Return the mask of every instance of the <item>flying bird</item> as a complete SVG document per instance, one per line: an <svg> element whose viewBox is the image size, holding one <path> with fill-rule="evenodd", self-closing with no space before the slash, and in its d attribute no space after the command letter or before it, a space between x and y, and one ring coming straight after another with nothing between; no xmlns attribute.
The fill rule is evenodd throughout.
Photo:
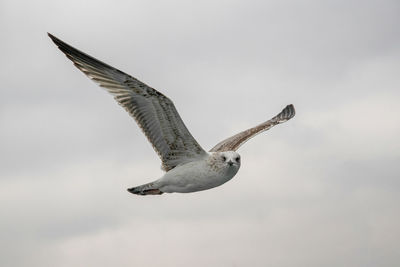
<svg viewBox="0 0 400 267"><path fill-rule="evenodd" d="M232 179L239 170L241 163L241 157L236 151L244 143L256 135L290 119L295 115L294 105L287 105L281 112L271 119L256 126L241 132L222 141L207 152L202 148L189 132L171 100L163 94L133 77L78 50L49 33L47 34L63 53L72 61L75 66L90 78L108 91L114 98L135 120L144 133L162 161L162 169L166 172L163 176L155 181L127 189L130 193L141 195L157 195L176 192L185 193L207 190L221 185Z"/></svg>

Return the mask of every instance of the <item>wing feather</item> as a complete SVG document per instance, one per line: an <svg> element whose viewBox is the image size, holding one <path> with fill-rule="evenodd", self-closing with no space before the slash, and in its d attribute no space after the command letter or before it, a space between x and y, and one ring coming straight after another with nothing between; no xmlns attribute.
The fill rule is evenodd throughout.
<svg viewBox="0 0 400 267"><path fill-rule="evenodd" d="M239 133L224 140L219 143L210 150L210 152L232 151L236 151L240 146L251 138L260 133L270 129L271 128L276 125L287 121L295 116L295 111L294 107L291 103L283 109L280 113L271 119L265 122L254 127Z"/></svg>
<svg viewBox="0 0 400 267"><path fill-rule="evenodd" d="M198 158L206 155L206 153L189 132L178 113L172 101L163 94L141 82L133 77L84 53L76 49L50 34L48 34L51 39L66 56L72 61L74 65L90 78L111 93L119 104L127 110L130 115L134 118L150 142L162 161L162 168L166 171L170 170L180 164L192 161Z"/></svg>

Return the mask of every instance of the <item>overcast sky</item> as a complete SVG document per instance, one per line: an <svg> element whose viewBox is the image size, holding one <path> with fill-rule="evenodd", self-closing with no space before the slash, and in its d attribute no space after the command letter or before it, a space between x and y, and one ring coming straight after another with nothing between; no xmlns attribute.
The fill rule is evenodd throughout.
<svg viewBox="0 0 400 267"><path fill-rule="evenodd" d="M400 165L400 1L280 1L111 1L107 0L31 1L1 0L0 5L0 213L0 266L245 266L308 267L367 266L400 267ZM160 91L172 99L190 131L207 151L222 139L270 118L288 104L294 103L297 113L295 118L256 137L241 147L242 165L238 174L227 184L204 192L141 197L127 193L126 189L161 177L160 160L132 118L103 90L77 70L46 36L48 31L70 44L128 73Z"/></svg>

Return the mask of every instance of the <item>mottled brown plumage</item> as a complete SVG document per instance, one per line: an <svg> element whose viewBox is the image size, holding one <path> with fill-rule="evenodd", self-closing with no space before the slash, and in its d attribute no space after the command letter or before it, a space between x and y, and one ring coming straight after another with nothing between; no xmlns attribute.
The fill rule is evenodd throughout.
<svg viewBox="0 0 400 267"><path fill-rule="evenodd" d="M209 152L226 151L235 151L244 143L251 138L260 133L269 129L278 124L285 122L295 116L295 110L293 105L288 105L277 115L271 119L252 128L246 130L228 138L222 141L212 148Z"/></svg>
<svg viewBox="0 0 400 267"><path fill-rule="evenodd" d="M95 82L112 94L117 102L127 110L129 114L133 117L146 136L161 159L163 170L168 171L176 166L194 160L207 154L189 132L179 115L172 101L161 93L129 75L80 51L67 44L53 35L49 34L49 36L58 47L74 64L79 69Z"/></svg>

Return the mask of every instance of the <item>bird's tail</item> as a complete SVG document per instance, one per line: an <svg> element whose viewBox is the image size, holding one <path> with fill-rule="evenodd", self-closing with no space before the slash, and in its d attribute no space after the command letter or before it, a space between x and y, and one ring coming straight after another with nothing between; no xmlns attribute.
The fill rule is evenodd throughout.
<svg viewBox="0 0 400 267"><path fill-rule="evenodd" d="M134 187L127 189L130 193L140 195L160 195L164 193L156 187L158 186L153 182L150 183L145 184L135 187Z"/></svg>

